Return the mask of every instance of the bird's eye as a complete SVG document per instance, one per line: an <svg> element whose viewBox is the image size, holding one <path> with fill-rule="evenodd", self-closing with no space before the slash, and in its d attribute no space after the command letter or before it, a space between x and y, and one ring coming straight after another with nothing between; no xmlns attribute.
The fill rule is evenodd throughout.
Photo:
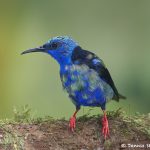
<svg viewBox="0 0 150 150"><path fill-rule="evenodd" d="M56 49L58 46L58 44L56 43L52 43L51 46L52 49Z"/></svg>

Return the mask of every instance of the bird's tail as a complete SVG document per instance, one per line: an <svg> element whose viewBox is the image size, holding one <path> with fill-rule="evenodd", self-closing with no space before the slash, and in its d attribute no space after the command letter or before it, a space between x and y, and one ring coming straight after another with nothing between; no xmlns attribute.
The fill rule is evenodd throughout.
<svg viewBox="0 0 150 150"><path fill-rule="evenodd" d="M126 99L126 97L120 94L119 93L119 98L122 99Z"/></svg>

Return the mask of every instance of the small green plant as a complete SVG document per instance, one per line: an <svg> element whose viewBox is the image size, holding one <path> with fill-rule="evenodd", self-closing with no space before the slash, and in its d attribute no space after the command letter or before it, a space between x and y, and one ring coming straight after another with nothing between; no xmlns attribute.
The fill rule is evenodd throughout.
<svg viewBox="0 0 150 150"><path fill-rule="evenodd" d="M33 116L31 114L31 107L30 109L28 105L24 105L26 106L22 106L21 109L17 110L15 106L13 110L14 116L14 121L22 123L23 122L30 122L33 118Z"/></svg>
<svg viewBox="0 0 150 150"><path fill-rule="evenodd" d="M113 144L110 140L106 140L104 143L104 146L105 150L110 150L113 145Z"/></svg>

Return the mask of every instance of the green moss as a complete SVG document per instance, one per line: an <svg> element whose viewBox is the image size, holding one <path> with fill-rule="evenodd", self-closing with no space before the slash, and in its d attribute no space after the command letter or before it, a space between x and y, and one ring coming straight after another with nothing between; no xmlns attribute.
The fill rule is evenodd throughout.
<svg viewBox="0 0 150 150"><path fill-rule="evenodd" d="M106 150L110 150L113 145L112 141L108 140L107 139L104 143L104 149Z"/></svg>
<svg viewBox="0 0 150 150"><path fill-rule="evenodd" d="M0 126L0 130L1 128L4 134L3 135L2 141L1 139L1 144L4 149L11 149L13 148L15 150L23 150L24 148L23 149L24 145L24 137L17 132L16 130L12 129L11 125L6 125L2 124L4 125L1 124Z"/></svg>

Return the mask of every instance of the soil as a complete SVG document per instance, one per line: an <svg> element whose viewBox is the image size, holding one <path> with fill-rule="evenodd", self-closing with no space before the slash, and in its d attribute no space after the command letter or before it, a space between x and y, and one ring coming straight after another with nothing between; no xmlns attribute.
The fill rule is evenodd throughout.
<svg viewBox="0 0 150 150"><path fill-rule="evenodd" d="M135 124L129 121L125 121L120 117L108 116L110 131L110 138L104 140L103 136L101 132L101 117L97 116L93 116L89 117L85 116L77 119L76 128L74 132L71 132L68 127L68 121L64 120L65 119L59 120L54 120L36 121L32 123L9 123L4 125L0 130L0 150L58 150L121 150L119 149L128 150L126 149L136 150L134 149L141 150L148 149L146 144L150 144L150 136L138 128L137 128ZM129 144L138 144L143 145L144 143L144 148L130 148ZM122 146L121 144L127 144Z"/></svg>

